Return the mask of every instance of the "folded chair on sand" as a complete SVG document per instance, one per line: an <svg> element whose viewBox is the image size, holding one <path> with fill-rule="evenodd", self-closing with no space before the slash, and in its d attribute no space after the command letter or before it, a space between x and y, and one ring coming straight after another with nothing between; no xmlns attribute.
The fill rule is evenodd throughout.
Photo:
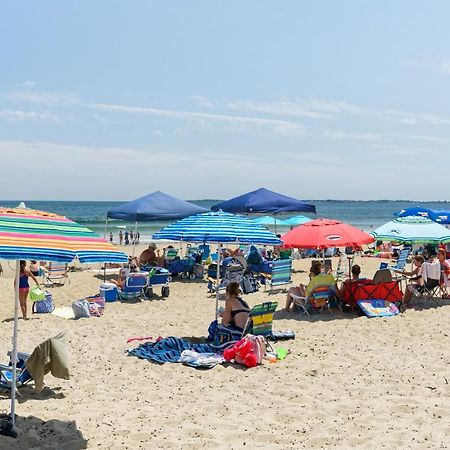
<svg viewBox="0 0 450 450"><path fill-rule="evenodd" d="M68 281L70 285L70 281L68 271L68 265L59 263L50 262L45 275L45 285L50 287L51 286L58 285L62 286Z"/></svg>

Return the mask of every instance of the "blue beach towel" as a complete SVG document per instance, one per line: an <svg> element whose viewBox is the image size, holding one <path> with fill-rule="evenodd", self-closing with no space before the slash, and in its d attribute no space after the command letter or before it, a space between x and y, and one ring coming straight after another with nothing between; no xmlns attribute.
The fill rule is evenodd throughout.
<svg viewBox="0 0 450 450"><path fill-rule="evenodd" d="M196 352L200 354L217 354L221 355L223 351L223 347L218 347L207 344L194 344L180 338L174 337L169 337L156 342L149 342L142 344L138 347L133 349L127 350L128 354L136 356L142 359L146 359L161 364L168 362L175 363L180 362L181 355L183 351L188 350Z"/></svg>

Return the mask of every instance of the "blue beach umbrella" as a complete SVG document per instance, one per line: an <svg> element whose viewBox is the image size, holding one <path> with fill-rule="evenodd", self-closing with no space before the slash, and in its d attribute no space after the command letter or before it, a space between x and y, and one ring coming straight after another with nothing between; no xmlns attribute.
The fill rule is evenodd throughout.
<svg viewBox="0 0 450 450"><path fill-rule="evenodd" d="M219 243L238 243L272 245L281 245L282 241L276 237L277 236L261 225L254 222L248 218L224 212L220 210L221 211L199 214L180 220L165 227L153 235L153 239L157 240L162 239L199 243L218 243L218 261L216 297L216 320L217 316L219 293L218 287L219 283L220 252L219 249Z"/></svg>
<svg viewBox="0 0 450 450"><path fill-rule="evenodd" d="M267 216L264 216L251 220L255 223L263 225L275 225L275 226L279 225L284 226L288 225L285 221L275 218L277 217Z"/></svg>
<svg viewBox="0 0 450 450"><path fill-rule="evenodd" d="M411 217L400 217L381 226L369 233L377 240L384 241L390 241L413 244L437 244L450 242L450 230L439 224L425 217L409 216Z"/></svg>
<svg viewBox="0 0 450 450"><path fill-rule="evenodd" d="M245 217L239 216L221 211L193 215L173 223L163 228L158 232L153 235L153 239L164 239L177 241L215 243L240 243L272 245L282 245L281 240L277 238L275 234L271 232L262 226Z"/></svg>
<svg viewBox="0 0 450 450"><path fill-rule="evenodd" d="M308 217L301 215L300 215L284 220L284 222L285 224L295 226L301 225L312 220Z"/></svg>

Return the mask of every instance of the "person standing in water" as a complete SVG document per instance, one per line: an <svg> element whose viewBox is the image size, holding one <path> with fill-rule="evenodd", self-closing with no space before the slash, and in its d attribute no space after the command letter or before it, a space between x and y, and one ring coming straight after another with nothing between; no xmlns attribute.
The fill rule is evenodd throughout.
<svg viewBox="0 0 450 450"><path fill-rule="evenodd" d="M20 306L22 311L23 319L28 320L27 313L27 301L30 287L29 286L28 278L31 277L37 286L40 287L40 284L36 277L26 268L26 261L22 260L20 262L19 285L19 300ZM17 284L15 279L14 286Z"/></svg>

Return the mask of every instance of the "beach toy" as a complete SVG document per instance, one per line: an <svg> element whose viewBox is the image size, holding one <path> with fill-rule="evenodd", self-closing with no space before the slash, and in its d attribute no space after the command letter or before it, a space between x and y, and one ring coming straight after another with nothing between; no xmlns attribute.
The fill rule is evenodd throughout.
<svg viewBox="0 0 450 450"><path fill-rule="evenodd" d="M289 353L288 349L281 347L277 349L277 356L278 360L284 360L288 353Z"/></svg>
<svg viewBox="0 0 450 450"><path fill-rule="evenodd" d="M33 302L45 300L44 299L45 295L44 291L37 286L31 288L29 292L30 298Z"/></svg>

